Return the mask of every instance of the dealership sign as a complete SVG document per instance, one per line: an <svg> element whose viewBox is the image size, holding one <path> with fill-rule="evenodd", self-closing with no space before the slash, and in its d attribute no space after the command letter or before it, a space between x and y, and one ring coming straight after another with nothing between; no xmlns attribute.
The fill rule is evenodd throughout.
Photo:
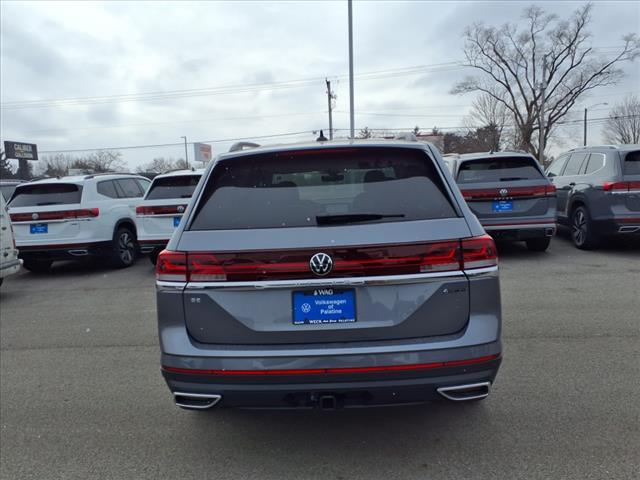
<svg viewBox="0 0 640 480"><path fill-rule="evenodd" d="M27 160L38 160L37 144L33 144L9 141L4 141L4 146L6 157L10 159Z"/></svg>
<svg viewBox="0 0 640 480"><path fill-rule="evenodd" d="M212 158L212 147L209 145L201 143L194 143L194 153L195 161L204 163L205 164L209 162Z"/></svg>

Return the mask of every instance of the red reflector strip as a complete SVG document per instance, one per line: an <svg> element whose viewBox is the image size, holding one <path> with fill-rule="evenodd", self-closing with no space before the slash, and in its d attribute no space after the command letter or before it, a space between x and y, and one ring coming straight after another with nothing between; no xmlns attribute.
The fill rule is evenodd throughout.
<svg viewBox="0 0 640 480"><path fill-rule="evenodd" d="M186 204L184 205L175 205L153 206L138 206L136 209L136 214L140 216L147 215L158 215L183 214L187 206Z"/></svg>
<svg viewBox="0 0 640 480"><path fill-rule="evenodd" d="M495 354L476 358L460 360L417 364L362 367L345 367L313 369L285 369L263 370L210 370L183 368L166 366L162 365L162 370L172 373L198 375L241 376L307 375L330 374L371 373L376 373L398 371L416 371L478 364L485 363L497 360L501 358L501 354Z"/></svg>
<svg viewBox="0 0 640 480"><path fill-rule="evenodd" d="M60 220L70 219L93 218L99 216L99 208L93 208L91 209L82 209L58 211L41 212L21 213L15 213L10 215L11 220L14 222ZM35 214L37 218L33 218Z"/></svg>

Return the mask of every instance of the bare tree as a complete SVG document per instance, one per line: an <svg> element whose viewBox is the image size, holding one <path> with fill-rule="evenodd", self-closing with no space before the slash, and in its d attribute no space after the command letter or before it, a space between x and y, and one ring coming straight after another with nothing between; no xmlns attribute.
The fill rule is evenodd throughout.
<svg viewBox="0 0 640 480"><path fill-rule="evenodd" d="M524 149L540 157L537 144L539 129L538 119L542 105L542 86L546 85L546 99L542 113L545 126L542 133L545 145L554 127L572 108L583 94L597 87L616 84L624 74L618 64L636 59L640 53L640 38L634 33L623 36L623 45L618 52L609 58L599 58L589 42L590 35L587 29L591 20L592 5L588 3L575 11L570 18L562 20L534 5L524 10L524 24L521 28L509 23L498 28L476 23L465 30L465 49L466 65L478 70L481 75L466 78L454 87L452 93L480 92L492 97L506 108L517 132L516 136Z"/></svg>
<svg viewBox="0 0 640 480"><path fill-rule="evenodd" d="M157 157L150 162L142 165L136 169L140 173L152 173L159 174L164 173L171 170L183 169L187 169L188 166L185 160L181 158L175 160L172 158Z"/></svg>
<svg viewBox="0 0 640 480"><path fill-rule="evenodd" d="M75 158L67 154L60 153L53 155L45 155L38 163L38 174L46 176L50 176L54 177L67 175L70 165L74 162Z"/></svg>
<svg viewBox="0 0 640 480"><path fill-rule="evenodd" d="M470 112L470 116L465 122L469 128L470 132L483 130L485 132L484 136L489 142L491 150L496 151L500 150L503 132L508 121L509 117L509 113L503 102L499 100L499 92L495 92L495 95L489 95L485 93L481 93L474 101Z"/></svg>
<svg viewBox="0 0 640 480"><path fill-rule="evenodd" d="M367 139L372 137L373 135L372 131L366 126L358 132L358 138L363 139Z"/></svg>
<svg viewBox="0 0 640 480"><path fill-rule="evenodd" d="M614 144L636 144L640 143L640 100L637 95L633 95L626 96L621 103L617 104L610 110L608 118L603 129L603 136L606 142Z"/></svg>

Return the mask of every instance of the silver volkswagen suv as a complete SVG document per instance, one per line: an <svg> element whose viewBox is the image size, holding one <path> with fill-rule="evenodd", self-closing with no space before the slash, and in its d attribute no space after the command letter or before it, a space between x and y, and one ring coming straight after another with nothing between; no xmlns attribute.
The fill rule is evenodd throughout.
<svg viewBox="0 0 640 480"><path fill-rule="evenodd" d="M435 147L414 141L345 141L256 148L222 154L207 168L178 227L156 264L158 316L162 372L178 406L191 409L220 407L328 409L414 403L440 398L456 401L480 400L487 396L501 361L501 309L496 247L465 202Z"/></svg>

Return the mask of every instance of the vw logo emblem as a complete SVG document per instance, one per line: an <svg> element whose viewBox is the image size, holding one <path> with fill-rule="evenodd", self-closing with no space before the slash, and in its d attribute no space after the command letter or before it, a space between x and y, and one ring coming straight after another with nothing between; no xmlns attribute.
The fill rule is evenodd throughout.
<svg viewBox="0 0 640 480"><path fill-rule="evenodd" d="M506 197L508 194L508 190L505 188L501 189L500 189L499 193L501 197Z"/></svg>
<svg viewBox="0 0 640 480"><path fill-rule="evenodd" d="M177 211L180 213L184 212L185 208L183 205L181 205L177 207Z"/></svg>
<svg viewBox="0 0 640 480"><path fill-rule="evenodd" d="M333 261L329 255L325 253L317 253L312 256L309 262L310 270L315 274L319 276L324 276L330 273L333 267Z"/></svg>
<svg viewBox="0 0 640 480"><path fill-rule="evenodd" d="M34 220L38 220L39 217L38 213L33 213L32 215L32 219Z"/></svg>

